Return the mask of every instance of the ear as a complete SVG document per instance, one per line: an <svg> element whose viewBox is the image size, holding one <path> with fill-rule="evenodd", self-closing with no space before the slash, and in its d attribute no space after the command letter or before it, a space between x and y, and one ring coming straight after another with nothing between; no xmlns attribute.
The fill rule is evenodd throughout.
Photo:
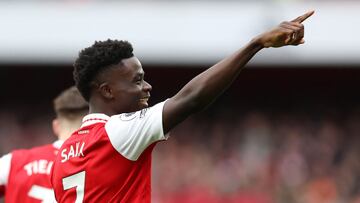
<svg viewBox="0 0 360 203"><path fill-rule="evenodd" d="M99 88L101 95L107 99L113 99L114 97L112 90L108 83L103 83L101 84L100 84Z"/></svg>
<svg viewBox="0 0 360 203"><path fill-rule="evenodd" d="M52 128L55 135L59 137L60 133L60 123L58 119L53 119L52 124Z"/></svg>

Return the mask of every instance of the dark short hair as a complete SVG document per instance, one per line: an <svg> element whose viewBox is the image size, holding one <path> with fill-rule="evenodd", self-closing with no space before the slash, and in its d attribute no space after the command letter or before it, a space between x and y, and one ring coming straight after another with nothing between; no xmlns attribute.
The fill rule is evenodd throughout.
<svg viewBox="0 0 360 203"><path fill-rule="evenodd" d="M99 73L107 69L113 65L118 64L121 60L129 58L133 56L133 50L132 46L129 42L125 41L111 40L109 39L105 41L97 41L91 46L80 51L79 55L74 64L74 68L73 75L76 85L82 95L86 101L89 101L92 85Z"/></svg>
<svg viewBox="0 0 360 203"><path fill-rule="evenodd" d="M56 114L58 118L74 119L80 116L83 116L87 114L89 109L88 103L85 100L81 95L77 88L73 86L67 89L66 89L59 94L53 101L53 107Z"/></svg>

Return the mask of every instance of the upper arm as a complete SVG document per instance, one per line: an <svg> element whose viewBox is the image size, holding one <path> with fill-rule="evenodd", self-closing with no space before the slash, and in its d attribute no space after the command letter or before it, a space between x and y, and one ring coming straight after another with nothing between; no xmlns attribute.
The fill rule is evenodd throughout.
<svg viewBox="0 0 360 203"><path fill-rule="evenodd" d="M194 99L191 99L192 96L190 94L186 94L190 96L178 96L182 94L178 94L173 97L167 100L164 106L163 111L163 125L164 133L166 134L178 124L183 121L189 116L194 113L200 110L198 105Z"/></svg>
<svg viewBox="0 0 360 203"><path fill-rule="evenodd" d="M169 98L171 99L168 99L164 106L163 113L163 125L164 133L166 133L168 132L180 122L181 122L179 118L181 116L177 115L182 113L179 112L181 112L178 108L182 107L181 106L178 101L173 98Z"/></svg>
<svg viewBox="0 0 360 203"><path fill-rule="evenodd" d="M162 119L164 102L162 102L152 107L136 112L128 114L123 114L112 116L109 120L105 125L105 129L107 133L111 143L118 152L125 157L130 160L137 160L140 155L147 147L153 143L167 138L164 134Z"/></svg>
<svg viewBox="0 0 360 203"><path fill-rule="evenodd" d="M11 155L10 153L5 155L0 158L0 186L4 186L7 185L8 178L9 178L11 163L12 153Z"/></svg>

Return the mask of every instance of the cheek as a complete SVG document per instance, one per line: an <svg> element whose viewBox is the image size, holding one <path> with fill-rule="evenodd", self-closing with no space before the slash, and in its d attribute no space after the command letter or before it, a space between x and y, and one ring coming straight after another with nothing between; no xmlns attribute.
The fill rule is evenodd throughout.
<svg viewBox="0 0 360 203"><path fill-rule="evenodd" d="M128 104L126 105L131 105L131 104L133 105L137 103L140 97L138 91L137 91L133 89L128 89L127 91L123 91L119 96L120 97L119 99L121 103L121 101L123 102Z"/></svg>
<svg viewBox="0 0 360 203"><path fill-rule="evenodd" d="M131 105L131 103L136 102L140 99L142 94L141 89L139 86L131 85L122 85L121 88L117 89L115 93L117 101L127 105ZM132 105L134 105L133 103Z"/></svg>

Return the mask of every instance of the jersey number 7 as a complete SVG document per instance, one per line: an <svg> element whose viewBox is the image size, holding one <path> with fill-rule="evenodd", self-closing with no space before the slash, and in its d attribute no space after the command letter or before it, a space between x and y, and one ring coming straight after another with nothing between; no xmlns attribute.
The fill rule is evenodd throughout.
<svg viewBox="0 0 360 203"><path fill-rule="evenodd" d="M76 198L75 203L82 203L84 198L84 194L85 176L85 171L82 171L80 172L64 178L62 180L63 185L63 189L66 190L76 187Z"/></svg>

